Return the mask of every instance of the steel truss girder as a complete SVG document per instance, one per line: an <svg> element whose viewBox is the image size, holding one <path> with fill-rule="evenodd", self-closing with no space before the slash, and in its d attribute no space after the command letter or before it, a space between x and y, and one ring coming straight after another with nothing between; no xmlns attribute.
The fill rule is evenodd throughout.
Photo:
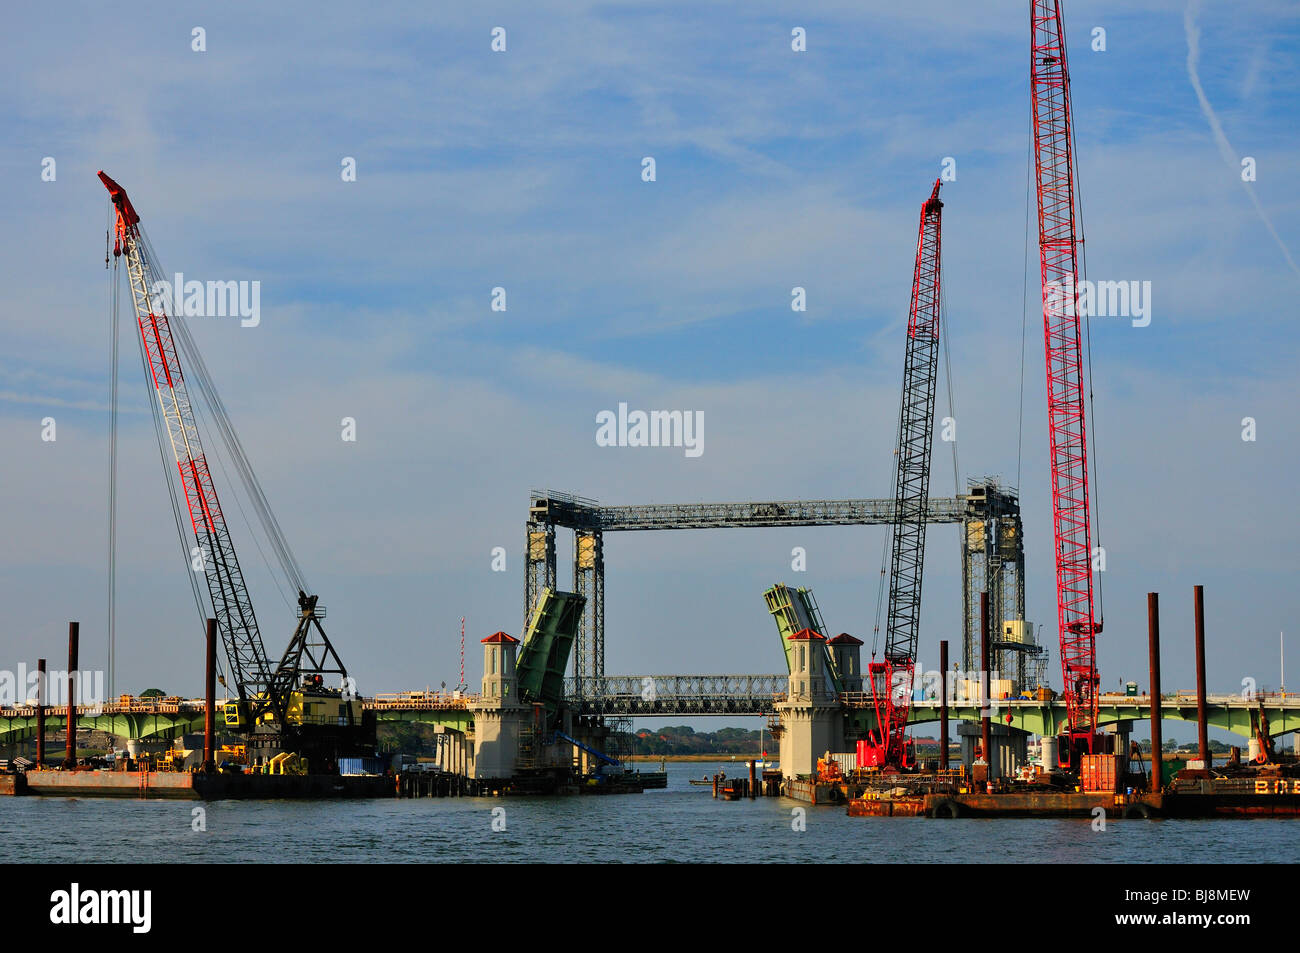
<svg viewBox="0 0 1300 953"><path fill-rule="evenodd" d="M794 527L848 525L889 525L897 520L895 499L867 499L820 501L785 501L604 506L588 501L577 502L561 494L539 495L535 493L530 502L529 525L595 530L605 532L753 527ZM967 504L963 498L936 498L927 500L925 514L928 523L953 523L962 521Z"/></svg>
<svg viewBox="0 0 1300 953"><path fill-rule="evenodd" d="M620 714L719 713L760 714L772 712L788 691L788 675L652 675L648 676L607 676L582 679L580 695L578 679L566 679L565 692L582 714Z"/></svg>

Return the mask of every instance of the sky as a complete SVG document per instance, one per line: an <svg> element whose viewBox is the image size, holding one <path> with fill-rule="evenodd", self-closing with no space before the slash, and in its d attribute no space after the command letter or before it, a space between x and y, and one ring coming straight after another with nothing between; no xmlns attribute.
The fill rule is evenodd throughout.
<svg viewBox="0 0 1300 953"><path fill-rule="evenodd" d="M932 495L953 495L954 447L961 480L993 473L1021 490L1027 545L1028 616L1044 630L1058 684L1042 337L1029 176L1028 3L1000 2L663 3L476 4L466 8L322 3L30 7L11 12L0 101L5 218L0 261L10 291L0 317L0 668L62 656L68 620L81 621L83 668L107 664L110 328L102 168L129 192L166 275L261 283L260 322L217 316L187 318L280 523L328 613L327 629L365 694L458 682L460 617L467 618L467 682L478 681L482 636L522 630L524 524L530 489L553 488L612 503L888 497L918 211L945 165L943 275L951 389L942 370L938 415L956 418L956 441L935 443ZM1066 4L1088 278L1150 282L1150 324L1097 316L1091 334L1104 622L1097 649L1103 689L1146 678L1146 593L1160 592L1166 688L1192 688L1192 585L1205 585L1211 691L1278 687L1280 632L1292 642L1300 685L1295 403L1300 10L1290 3L1077 2ZM616 534L606 539L608 673L775 673L782 657L761 593L775 582L813 587L830 628L873 641L883 527ZM116 690L199 693L202 636L171 516L129 314L121 333ZM929 529L920 664L935 666L939 639L961 639L957 528ZM598 446L596 414L619 406L702 413L705 450ZM294 618L240 518L230 517L270 652L288 642ZM794 546L807 550L806 572L791 569ZM793 288L805 289L806 311L791 310ZM506 549L506 571L492 570L494 547Z"/></svg>

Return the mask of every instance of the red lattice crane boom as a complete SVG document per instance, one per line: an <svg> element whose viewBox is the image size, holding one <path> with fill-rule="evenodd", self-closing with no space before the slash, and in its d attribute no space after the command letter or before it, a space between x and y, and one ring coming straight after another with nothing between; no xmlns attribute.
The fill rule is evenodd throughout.
<svg viewBox="0 0 1300 953"><path fill-rule="evenodd" d="M1031 16L1031 83L1052 480L1058 619L1065 698L1067 706L1067 743L1060 752L1063 765L1072 764L1074 754L1092 752L1096 736L1099 680L1096 667L1095 636L1102 629L1094 614L1081 325L1078 304L1078 217L1069 76L1059 0L1033 0Z"/></svg>

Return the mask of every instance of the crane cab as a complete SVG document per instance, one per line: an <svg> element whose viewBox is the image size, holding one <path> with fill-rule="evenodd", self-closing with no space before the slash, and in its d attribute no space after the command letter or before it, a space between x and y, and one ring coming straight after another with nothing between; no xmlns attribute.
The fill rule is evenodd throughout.
<svg viewBox="0 0 1300 953"><path fill-rule="evenodd" d="M230 700L223 705L223 717L225 728L236 731L245 731L249 726L249 716L248 707L245 703L238 700Z"/></svg>

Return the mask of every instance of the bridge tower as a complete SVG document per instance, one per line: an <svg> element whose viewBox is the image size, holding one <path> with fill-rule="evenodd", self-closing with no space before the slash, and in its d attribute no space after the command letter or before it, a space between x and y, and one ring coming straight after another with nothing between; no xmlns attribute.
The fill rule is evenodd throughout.
<svg viewBox="0 0 1300 953"><path fill-rule="evenodd" d="M1026 620L1025 579L1025 556L1019 499L1015 490L1001 485L995 477L968 481L962 539L963 618L962 667L968 671L979 669L980 592L988 591L992 638L992 667L1004 677L1011 677L1020 691L1037 689L1046 649L1034 641L1030 625Z"/></svg>
<svg viewBox="0 0 1300 953"><path fill-rule="evenodd" d="M841 633L828 641L843 688L844 693L859 693L863 691L863 681L861 665L861 648L863 641L847 633Z"/></svg>
<svg viewBox="0 0 1300 953"><path fill-rule="evenodd" d="M519 640L500 630L481 640L484 647L484 660L481 701L472 710L474 721L474 776L478 778L510 778L516 774L520 737L531 716L531 710L521 702L516 668Z"/></svg>
<svg viewBox="0 0 1300 953"><path fill-rule="evenodd" d="M827 751L839 752L844 749L843 707L832 686L827 666L826 638L808 628L788 636L788 641L793 644L787 701L777 703L775 707L781 718L780 763L784 777L791 778L815 773L817 759Z"/></svg>
<svg viewBox="0 0 1300 953"><path fill-rule="evenodd" d="M600 529L575 529L574 542L574 591L586 599L583 613L579 620L574 649L574 675L579 698L589 694L583 681L603 678L605 671L604 610L604 573L603 538Z"/></svg>
<svg viewBox="0 0 1300 953"><path fill-rule="evenodd" d="M577 697L590 697L594 690L583 684L605 676L604 562L602 529L596 501L549 489L544 495L534 490L531 496L525 548L525 612L523 624L525 632L533 620L534 612L544 590L557 588L556 528L573 529L573 590L586 599L578 624L572 655L572 673Z"/></svg>

